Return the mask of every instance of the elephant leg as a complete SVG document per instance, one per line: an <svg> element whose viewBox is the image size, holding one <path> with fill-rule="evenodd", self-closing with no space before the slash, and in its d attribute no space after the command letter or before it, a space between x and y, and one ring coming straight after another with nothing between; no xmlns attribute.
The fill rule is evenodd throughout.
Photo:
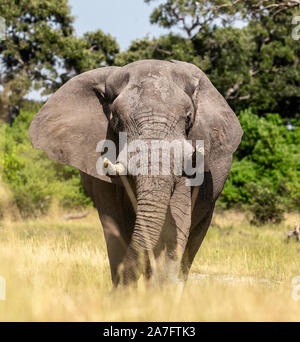
<svg viewBox="0 0 300 342"><path fill-rule="evenodd" d="M100 219L103 227L107 248L110 265L112 280L114 285L117 286L120 280L119 267L123 261L128 249L134 225L135 215L131 207L131 204L124 189L119 186L105 183L104 187L108 189L101 188L101 192L97 198L97 206Z"/></svg>
<svg viewBox="0 0 300 342"><path fill-rule="evenodd" d="M133 229L135 218L135 214L133 210L129 199L123 187L105 182L87 175L82 176L84 186L88 194L93 200L98 212L103 229L106 242L112 280L114 286L117 286L120 280L119 278L118 269L124 258L127 252L128 247Z"/></svg>
<svg viewBox="0 0 300 342"><path fill-rule="evenodd" d="M184 280L186 281L188 277L189 272L194 259L201 245L209 227L212 219L214 209L214 205L208 212L202 220L191 228L190 234L187 243L182 260L181 267L182 272Z"/></svg>
<svg viewBox="0 0 300 342"><path fill-rule="evenodd" d="M166 219L165 225L163 231L162 238L164 269L165 267L164 273L167 279L172 282L178 282L180 278L181 268L180 266L183 255L188 239L191 222L191 194L190 187L187 187L185 183L185 178L182 178L177 181L174 191L170 200L170 204Z"/></svg>
<svg viewBox="0 0 300 342"><path fill-rule="evenodd" d="M196 201L196 205L193 211L192 218L192 222L189 239L188 240L181 266L182 272L185 280L187 280L190 269L196 254L198 251L206 234L212 219L216 200L217 200L223 188L230 169L232 158L227 158L223 159L219 159L218 163L222 162L223 168L217 167L216 162L211 162L211 171L204 173L204 181L200 188L200 190Z"/></svg>

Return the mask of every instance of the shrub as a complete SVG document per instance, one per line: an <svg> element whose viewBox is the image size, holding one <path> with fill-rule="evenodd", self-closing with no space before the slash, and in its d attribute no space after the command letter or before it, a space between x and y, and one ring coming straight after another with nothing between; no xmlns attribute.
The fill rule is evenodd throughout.
<svg viewBox="0 0 300 342"><path fill-rule="evenodd" d="M265 224L271 223L276 224L281 222L284 217L284 210L282 205L282 201L279 195L275 193L269 183L263 183L259 184L251 183L246 186L248 190L251 195L251 202L249 208L253 215L250 223L259 226Z"/></svg>
<svg viewBox="0 0 300 342"><path fill-rule="evenodd" d="M245 185L251 182L255 182L257 178L257 171L254 163L246 158L241 161L235 160L232 165L231 169L230 174L225 184L221 197L221 202L225 208L230 208L238 206L242 206L251 202L251 194Z"/></svg>
<svg viewBox="0 0 300 342"><path fill-rule="evenodd" d="M300 174L299 155L300 133L299 126L294 122L295 130L289 131L283 121L278 114L268 114L264 117L260 118L249 109L240 113L239 119L244 131L244 135L241 143L235 155L232 168L220 199L222 206L228 208L238 205L245 208L249 208L254 211L258 221L260 216L259 211L265 208L267 217L277 222L280 218L276 218L281 206L287 209L295 209L299 208L300 200ZM274 218L269 212L274 210ZM261 196L262 199L257 198Z"/></svg>
<svg viewBox="0 0 300 342"><path fill-rule="evenodd" d="M3 219L5 217L15 217L17 216L17 212L14 201L12 193L7 185L3 183L2 177L3 171L3 159L0 158L0 219ZM5 133L5 127L4 123L0 121L0 156L3 156L4 149Z"/></svg>

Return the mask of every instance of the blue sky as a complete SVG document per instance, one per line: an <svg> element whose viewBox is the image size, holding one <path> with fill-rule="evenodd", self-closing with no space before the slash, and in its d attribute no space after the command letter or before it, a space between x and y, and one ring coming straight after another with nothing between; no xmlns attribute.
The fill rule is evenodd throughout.
<svg viewBox="0 0 300 342"><path fill-rule="evenodd" d="M156 1L151 4L147 4L142 0L69 0L72 14L75 16L75 24L76 34L80 36L87 31L93 31L100 28L105 33L111 34L117 41L120 46L121 50L125 50L129 46L131 41L149 35L150 39L153 35L157 37L162 34L168 33L168 30L158 27L158 25L151 25L149 18L153 8L157 6L158 2Z"/></svg>

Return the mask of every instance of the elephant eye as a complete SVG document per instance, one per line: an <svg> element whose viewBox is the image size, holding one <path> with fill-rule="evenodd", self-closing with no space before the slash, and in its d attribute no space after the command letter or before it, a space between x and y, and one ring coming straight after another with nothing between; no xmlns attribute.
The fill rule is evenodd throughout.
<svg viewBox="0 0 300 342"><path fill-rule="evenodd" d="M189 114L187 115L185 120L186 124L189 124L191 119L191 115Z"/></svg>

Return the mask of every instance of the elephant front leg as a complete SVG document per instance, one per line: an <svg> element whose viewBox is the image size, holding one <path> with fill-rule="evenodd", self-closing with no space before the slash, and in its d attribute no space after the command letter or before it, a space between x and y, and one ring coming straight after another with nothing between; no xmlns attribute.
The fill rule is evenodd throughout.
<svg viewBox="0 0 300 342"><path fill-rule="evenodd" d="M120 281L119 267L125 258L133 229L135 218L135 214L132 208L131 203L124 189L116 185L103 182L99 180L95 180L94 201L98 210L100 220L103 228L107 249L110 266L112 281L114 286L118 285Z"/></svg>
<svg viewBox="0 0 300 342"><path fill-rule="evenodd" d="M170 205L164 230L162 239L165 247L164 252L165 275L168 280L172 282L180 282L182 277L181 270L181 264L186 245L188 240L191 222L191 188L185 184L185 178L181 178L177 183L170 201Z"/></svg>
<svg viewBox="0 0 300 342"><path fill-rule="evenodd" d="M209 227L212 219L214 208L214 204L212 206L207 212L207 213L201 221L195 225L191 227L191 230L186 246L182 260L181 266L183 277L185 281L188 279L188 275L192 264L197 253L201 245Z"/></svg>

